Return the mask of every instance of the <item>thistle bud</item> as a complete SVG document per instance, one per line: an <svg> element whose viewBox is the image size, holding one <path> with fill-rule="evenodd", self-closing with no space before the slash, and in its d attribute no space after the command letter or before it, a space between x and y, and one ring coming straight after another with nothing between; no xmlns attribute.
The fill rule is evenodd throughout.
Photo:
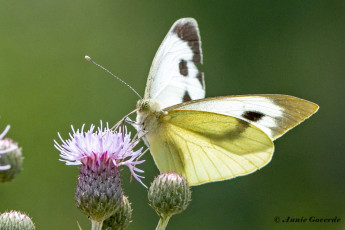
<svg viewBox="0 0 345 230"><path fill-rule="evenodd" d="M126 228L129 224L131 222L132 212L131 206L126 196L123 196L121 207L109 218L104 221L103 224L102 230L122 230Z"/></svg>
<svg viewBox="0 0 345 230"><path fill-rule="evenodd" d="M10 168L8 170L4 170L0 171L0 182L8 182L14 179L16 175L20 173L21 171L23 160L21 148L19 148L17 143L8 138L7 138L0 140L0 150L10 150L6 153L1 155L0 161L0 165L9 165Z"/></svg>
<svg viewBox="0 0 345 230"><path fill-rule="evenodd" d="M0 217L0 229L16 230L33 230L36 228L35 227L31 219L25 214L23 214L17 211L9 211L11 212L6 212L1 214Z"/></svg>
<svg viewBox="0 0 345 230"><path fill-rule="evenodd" d="M183 176L173 172L171 173L165 173L161 174L155 178L150 187L148 193L148 198L150 206L152 207L161 218L169 218L173 215L180 213L186 209L191 199L191 191L188 185L187 181Z"/></svg>
<svg viewBox="0 0 345 230"><path fill-rule="evenodd" d="M16 175L20 173L22 166L23 159L21 151L21 148L19 148L17 143L8 138L4 138L10 128L9 124L1 134L0 132L0 182L8 182L14 179Z"/></svg>

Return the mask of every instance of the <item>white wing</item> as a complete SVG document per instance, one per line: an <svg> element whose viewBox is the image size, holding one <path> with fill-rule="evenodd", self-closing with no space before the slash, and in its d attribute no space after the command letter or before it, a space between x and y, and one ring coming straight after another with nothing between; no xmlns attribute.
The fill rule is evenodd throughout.
<svg viewBox="0 0 345 230"><path fill-rule="evenodd" d="M216 97L193 101L188 102L167 108L166 111L177 110L191 110L206 111L235 117L246 121L256 126L265 132L268 136L274 140L281 136L286 132L308 118L318 110L319 106L313 103L296 97L285 95L276 95L248 95L234 96Z"/></svg>
<svg viewBox="0 0 345 230"><path fill-rule="evenodd" d="M200 37L197 22L191 18L184 18L175 22L163 41L156 54L151 67L147 82L144 99L154 99L160 102L162 108L178 104L182 102L204 98L205 96L205 86L203 73L198 70L197 65L202 63L202 54Z"/></svg>

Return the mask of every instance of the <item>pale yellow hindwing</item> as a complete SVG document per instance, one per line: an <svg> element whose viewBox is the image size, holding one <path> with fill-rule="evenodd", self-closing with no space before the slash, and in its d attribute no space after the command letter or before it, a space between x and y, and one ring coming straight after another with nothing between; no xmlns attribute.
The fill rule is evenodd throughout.
<svg viewBox="0 0 345 230"><path fill-rule="evenodd" d="M209 182L229 179L237 176L249 174L266 165L272 157L274 146L272 140L262 130L247 122L234 117L214 113L199 111L173 110L160 118L158 128L154 132L150 133L146 136L150 145L150 149L156 164L161 172L172 171L180 173L186 177L190 185L197 185Z"/></svg>

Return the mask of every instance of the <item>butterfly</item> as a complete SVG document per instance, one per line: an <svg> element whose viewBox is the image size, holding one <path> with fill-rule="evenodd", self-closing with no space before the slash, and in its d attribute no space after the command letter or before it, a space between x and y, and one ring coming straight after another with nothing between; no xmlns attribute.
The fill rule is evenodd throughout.
<svg viewBox="0 0 345 230"><path fill-rule="evenodd" d="M136 127L140 133L144 135L143 139L150 150L156 165L161 172L172 171L182 174L188 181L190 185L198 185L210 182L224 180L251 173L261 168L270 162L274 151L273 141L308 118L318 110L318 105L308 101L291 96L274 94L258 95L225 96L205 98L205 86L204 75L197 67L203 60L199 30L196 20L192 18L182 18L175 22L164 39L155 56L148 77L144 98L139 100L137 104L137 110Z"/></svg>

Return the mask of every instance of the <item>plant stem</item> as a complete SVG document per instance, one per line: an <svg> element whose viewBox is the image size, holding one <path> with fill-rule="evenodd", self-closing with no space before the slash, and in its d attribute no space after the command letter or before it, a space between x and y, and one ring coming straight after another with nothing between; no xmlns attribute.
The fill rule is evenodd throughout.
<svg viewBox="0 0 345 230"><path fill-rule="evenodd" d="M92 224L92 229L90 230L102 230L103 220L102 222L94 221L96 220L91 220Z"/></svg>
<svg viewBox="0 0 345 230"><path fill-rule="evenodd" d="M168 216L164 217L160 217L160 219L156 228L156 230L165 230L165 229L168 224L169 220L171 216Z"/></svg>

